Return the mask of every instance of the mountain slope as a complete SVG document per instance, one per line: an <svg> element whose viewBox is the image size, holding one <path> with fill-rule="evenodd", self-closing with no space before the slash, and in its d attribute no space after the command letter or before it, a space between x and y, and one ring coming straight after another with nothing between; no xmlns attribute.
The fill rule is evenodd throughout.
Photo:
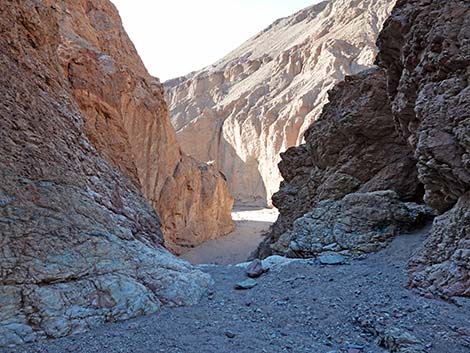
<svg viewBox="0 0 470 353"><path fill-rule="evenodd" d="M382 0L364 0L358 1L333 0L322 2L276 22L213 65L202 70L164 83L173 123L177 131L177 137L183 149L198 159L212 161L226 176L236 200L261 204L270 203L271 196L278 188L281 178L277 168L280 153L302 141L302 134L311 123L318 118L322 107L327 101L327 91L347 74L354 74L372 65L376 52L375 41L383 22L393 7L394 2Z"/></svg>

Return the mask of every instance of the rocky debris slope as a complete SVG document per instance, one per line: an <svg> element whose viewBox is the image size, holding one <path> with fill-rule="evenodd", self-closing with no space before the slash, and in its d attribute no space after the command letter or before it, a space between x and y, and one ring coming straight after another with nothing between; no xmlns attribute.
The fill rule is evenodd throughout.
<svg viewBox="0 0 470 353"><path fill-rule="evenodd" d="M94 147L138 183L143 193L160 215L162 222L166 246L175 252L180 253L207 240L229 233L235 228L230 215L233 201L223 176L214 167L198 161L182 153L176 139L174 130L170 123L168 109L164 100L163 88L159 81L148 74L134 47L123 28L117 10L108 0L50 1L59 13L61 40L58 51L65 74L72 88L73 95L85 119L85 131Z"/></svg>
<svg viewBox="0 0 470 353"><path fill-rule="evenodd" d="M325 106L321 116L305 133L306 143L289 149L281 155L282 160L279 167L284 178L280 190L273 197L273 202L281 214L259 250L259 255L263 257L273 253L284 254L287 249L294 221L310 211L324 213L324 204L315 209L320 202L327 200L339 200L349 194L356 192L370 192L384 190L394 190L402 201L419 201L422 196L422 192L415 166L416 162L409 147L395 129L393 117L387 98L385 76L383 70L371 69L355 76L349 76L329 92L330 103ZM346 211L350 204L346 203L341 207Z"/></svg>
<svg viewBox="0 0 470 353"><path fill-rule="evenodd" d="M380 51L377 62L387 70L388 90L392 104L392 109L400 132L407 139L415 154L419 178L425 189L424 199L431 206L444 214L435 220L430 236L412 260L410 270L412 286L427 294L449 296L461 295L470 296L470 212L469 204L470 180L470 2L462 0L440 1L411 0L399 2L378 40Z"/></svg>
<svg viewBox="0 0 470 353"><path fill-rule="evenodd" d="M213 65L202 70L164 83L167 93L173 124L177 130L177 137L183 149L200 160L213 162L227 177L230 188L236 199L240 201L263 204L270 203L271 195L278 189L281 178L276 164L280 161L279 153L301 142L303 133L313 121L319 117L322 107L328 101L327 92L346 75L355 74L371 66L377 51L375 41L383 22L391 11L394 1L378 0L328 0L307 8L291 16L279 20Z"/></svg>
<svg viewBox="0 0 470 353"><path fill-rule="evenodd" d="M436 218L428 238L410 261L410 285L426 295L453 296L470 296L470 223L469 200L470 172L470 84L470 2L461 0L435 2L424 0L400 0L386 23L378 41L379 49L377 64L385 73L389 101L383 92L383 80L377 80L378 71L363 74L338 85L333 92L330 103L324 110L322 117L306 134L307 143L284 154L280 167L285 178L280 191L273 199L280 210L280 216L270 235L260 248L258 255L265 256L273 251L272 245L287 230L292 229L294 221L306 208L314 206L322 198L337 199L359 187L367 186L350 177L337 173L343 166L349 169L349 159L368 156L380 163L383 158L411 158L402 145L406 140L415 160L416 166L402 164L402 168L379 169L378 180L390 183L389 189L396 190L402 199L419 198L421 185L424 189L424 201L443 215ZM337 152L321 153L356 131L366 134L374 122L375 113L380 105L383 112L390 109L383 121L374 126L388 125L390 144L377 144L367 153L362 149L345 149L344 160L327 173L330 160L336 161ZM353 116L359 124L356 130L351 130L351 118L341 119L350 109L367 118L363 120ZM337 131L336 135L310 135L316 131L323 131L328 121ZM376 174L368 165L355 162L357 168L370 177ZM323 181L332 174L333 189ZM340 98L349 94L352 99L344 103ZM383 93L372 94L379 86ZM393 130L391 113L398 133ZM399 145L404 155L396 152ZM348 88L351 80L356 83ZM376 99L377 105L371 104ZM314 238L319 235L309 234Z"/></svg>
<svg viewBox="0 0 470 353"><path fill-rule="evenodd" d="M58 337L85 330L99 323L122 320L157 311L163 305L194 304L206 291L211 277L172 256L162 245L163 239L158 216L139 190L134 180L103 156L87 137L85 119L77 107L61 66L62 61L57 54L63 40L59 35L59 23L64 20L58 8L66 3L60 1L54 6L31 0L16 1L0 0L0 115L0 346L23 343L44 337ZM103 62L110 62L92 51L91 59L102 58ZM102 80L100 88L112 83ZM96 18L107 18L101 12ZM81 50L88 51L88 45Z"/></svg>
<svg viewBox="0 0 470 353"><path fill-rule="evenodd" d="M322 266L317 259L290 259L274 256L263 261L263 267L271 270L255 280L257 285L251 289L237 291L233 285L246 278L245 266L202 266L215 279L209 295L197 306L165 309L160 313L117 324L107 324L91 333L23 346L4 353L61 353L65 352L84 353L100 352L113 353L131 352L140 353L160 352L183 353L247 353L260 352L285 353L372 353L468 353L470 346L470 300L461 298L454 304L422 297L405 288L406 280L406 263L411 253L422 241L420 234L396 237L388 248L374 254L369 254L361 260L348 261L346 265Z"/></svg>

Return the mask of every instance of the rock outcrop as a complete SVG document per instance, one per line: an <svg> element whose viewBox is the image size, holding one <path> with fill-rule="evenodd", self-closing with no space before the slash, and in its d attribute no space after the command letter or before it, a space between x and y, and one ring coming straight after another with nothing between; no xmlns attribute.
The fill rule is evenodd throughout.
<svg viewBox="0 0 470 353"><path fill-rule="evenodd" d="M234 228L231 216L233 201L223 176L214 167L198 161L183 154L176 140L175 132L170 123L168 109L164 100L163 88L159 81L148 74L132 43L123 29L117 10L108 0L48 1L59 12L61 41L58 50L64 72L72 88L73 95L85 119L85 131L91 142L99 152L138 183L144 195L161 216L166 246L175 252L180 253L207 240L230 233Z"/></svg>
<svg viewBox="0 0 470 353"><path fill-rule="evenodd" d="M470 296L470 216L469 201L470 179L470 2L462 0L438 1L415 0L403 1L398 4L378 40L380 51L377 62L387 70L388 88L393 112L400 132L407 139L415 154L419 179L424 184L425 192L424 199L430 206L444 213L435 220L430 236L410 263L411 286L431 295L454 296L459 295Z"/></svg>
<svg viewBox="0 0 470 353"><path fill-rule="evenodd" d="M393 191L377 191L366 193L352 193L339 200L328 200L322 201L311 211L295 221L293 225L293 230L285 233L280 238L272 247L277 252L286 254L292 257L310 257L318 255L324 252L344 252L348 254L373 252L383 248L395 236L424 224L432 213L428 207L411 202L407 203L400 201L398 195Z"/></svg>
<svg viewBox="0 0 470 353"><path fill-rule="evenodd" d="M394 190L402 201L419 201L422 197L422 189L418 180L415 166L416 162L409 147L395 129L393 116L388 102L384 71L377 69L371 69L355 76L349 76L328 93L330 102L324 107L321 117L305 133L306 143L289 149L281 155L282 160L279 167L284 180L281 184L280 191L273 196L273 203L279 209L280 214L268 237L259 248L259 256L265 257L273 253L285 253L285 247L295 220L314 209L323 200L339 200L349 194L356 192L370 192L384 190ZM280 247L278 241L281 236L284 247Z"/></svg>
<svg viewBox="0 0 470 353"><path fill-rule="evenodd" d="M380 69L347 79L333 90L320 119L306 133L306 144L289 150L283 156L280 168L285 180L273 199L281 214L270 235L260 248L258 255L265 256L280 248L280 253L292 250L293 237L306 239L307 248L327 243L319 232L329 223L323 219L330 213L320 214L325 205L344 205L356 190L381 188L395 190L401 199L419 201L420 197L441 215L435 219L428 238L410 261L410 286L428 296L470 296L470 220L469 199L470 177L470 2L462 0L440 1L418 0L399 0L378 39L379 53L376 62ZM379 164L388 159L384 165L393 165L393 157L408 162L389 168L373 170L374 164L363 163L369 158ZM375 132L386 126L383 132L389 131L380 137ZM387 86L385 95L383 73L379 70L384 70ZM368 230L360 229L361 236L367 236ZM345 196L341 201L320 201L324 199L339 199ZM359 143L362 135L367 144ZM407 142L411 155L402 142ZM336 226L343 224L339 216ZM349 141L341 148L343 139ZM303 238L302 232L307 232L308 236ZM366 180L355 175L367 176ZM301 213L308 213L303 219ZM340 172L344 167L347 172ZM303 212L307 209L313 213Z"/></svg>
<svg viewBox="0 0 470 353"><path fill-rule="evenodd" d="M288 17L279 20L213 65L202 70L164 83L167 90L172 122L177 130L177 137L184 151L203 161L212 161L226 175L231 190L237 201L263 204L270 203L271 195L278 190L281 179L277 166L280 160L279 153L302 142L304 132L312 122L319 117L322 107L327 101L327 91L347 75L355 74L371 66L377 52L375 42L383 22L391 11L394 1L378 0L329 0L317 4Z"/></svg>
<svg viewBox="0 0 470 353"><path fill-rule="evenodd" d="M140 108L135 115L143 114L146 104L151 109L162 96L161 87L153 82L133 76L109 57L96 51L93 42L77 35L64 44L64 21L81 21L82 12L74 12L75 7L83 6L95 25L112 30L106 12L93 10L96 4L107 5L99 1L62 1L48 4L43 1L24 0L20 1L0 0L0 181L0 346L23 343L42 337L58 337L85 330L99 323L121 320L157 311L162 305L195 304L205 292L211 280L209 276L191 267L187 262L177 259L164 248L159 218L139 189L138 181L143 164L131 165L133 154L118 144L125 140L113 140L114 136L126 136L114 107L101 98L117 81L99 71L93 72L94 77L73 74L63 75L64 49L81 52L67 66L71 72L80 72L80 62L89 67L124 75L136 90L127 90L128 107L135 98ZM164 136L165 130L154 130L158 144L146 145L158 155L160 146L166 154L165 144L172 135ZM153 115L155 125L161 124L171 132L161 99L162 116ZM97 135L89 134L92 106L96 109ZM122 156L109 154L121 150L125 152ZM87 86L85 80L92 78L93 85ZM126 49L122 46L116 45L117 51ZM142 137L149 133L142 128ZM160 166L152 172L162 172ZM89 33L94 33L90 22ZM100 120L105 115L109 120Z"/></svg>

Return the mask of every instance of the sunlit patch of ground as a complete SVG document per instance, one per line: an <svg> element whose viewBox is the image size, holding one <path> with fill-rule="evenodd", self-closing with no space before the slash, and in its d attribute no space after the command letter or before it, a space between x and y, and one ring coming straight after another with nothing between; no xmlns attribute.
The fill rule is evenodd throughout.
<svg viewBox="0 0 470 353"><path fill-rule="evenodd" d="M214 240L209 241L193 249L189 252L181 256L183 258L194 264L219 264L223 265L239 263L245 261L263 239L263 235L277 218L278 213L277 209L273 209L245 206L236 206L232 213L232 217L236 223L236 230L227 236Z"/></svg>

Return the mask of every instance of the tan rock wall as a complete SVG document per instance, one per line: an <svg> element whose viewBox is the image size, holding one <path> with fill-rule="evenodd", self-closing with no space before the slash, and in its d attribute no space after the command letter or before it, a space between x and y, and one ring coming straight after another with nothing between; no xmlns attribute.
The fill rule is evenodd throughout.
<svg viewBox="0 0 470 353"><path fill-rule="evenodd" d="M169 248L179 252L202 242L231 232L234 227L230 214L233 201L222 176L215 168L191 159L182 153L176 139L174 130L170 123L167 107L163 95L163 88L159 81L148 74L131 42L124 31L117 11L108 0L87 1L77 1L53 2L61 14L60 29L62 39L59 48L59 54L65 74L73 89L74 96L85 117L85 130L94 146L122 170L137 181L144 195L161 215L166 243ZM185 185L172 186L170 190L165 188L183 180L182 175L187 179L198 178L190 196L185 190ZM219 205L218 212L212 212L214 205ZM174 179L177 172L179 180Z"/></svg>
<svg viewBox="0 0 470 353"><path fill-rule="evenodd" d="M348 0L332 0L317 4L288 17L279 20L213 65L188 76L165 82L172 121L177 131L177 137L184 151L203 161L213 161L227 177L230 188L237 201L270 205L272 194L278 190L282 179L277 167L280 153L302 142L304 132L320 115L322 107L328 100L327 92L346 75L354 74L371 66L377 52L375 41L383 23L393 7L393 1L379 0L364 0L352 2Z"/></svg>

